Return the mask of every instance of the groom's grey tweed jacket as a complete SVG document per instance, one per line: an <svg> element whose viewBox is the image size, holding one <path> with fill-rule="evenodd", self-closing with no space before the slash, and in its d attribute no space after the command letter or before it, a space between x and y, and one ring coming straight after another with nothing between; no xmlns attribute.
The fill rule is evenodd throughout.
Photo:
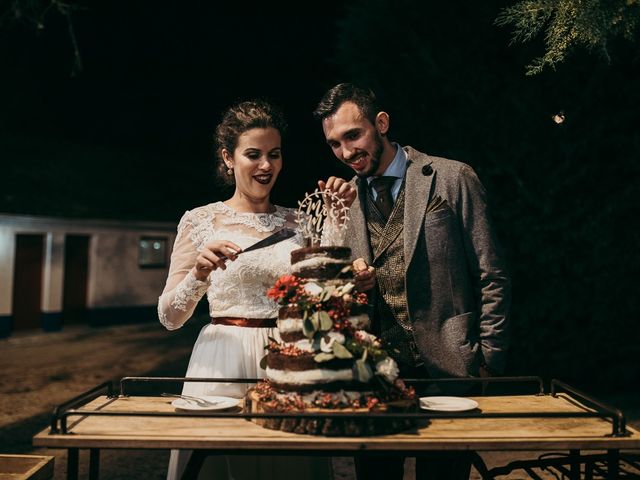
<svg viewBox="0 0 640 480"><path fill-rule="evenodd" d="M407 311L415 342L431 378L476 376L483 361L494 372L503 372L508 339L510 292L510 283L495 235L488 215L485 190L472 168L460 162L430 156L405 146L408 160L405 182L403 249L398 253L403 255L405 268L404 276ZM374 260L365 218L367 191L366 181L357 177L352 180L358 187L358 196L351 209L351 218L346 237L354 258L362 257L371 265ZM429 211L428 204L438 198L447 201L434 211Z"/></svg>

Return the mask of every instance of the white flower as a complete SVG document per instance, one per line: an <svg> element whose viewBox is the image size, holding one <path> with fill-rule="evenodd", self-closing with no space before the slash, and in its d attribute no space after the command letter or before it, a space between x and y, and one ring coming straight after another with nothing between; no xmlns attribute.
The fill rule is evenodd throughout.
<svg viewBox="0 0 640 480"><path fill-rule="evenodd" d="M370 323L369 315L365 314L359 314L361 315L354 316L350 316L348 319L349 322L354 328L359 329L363 329L368 327Z"/></svg>
<svg viewBox="0 0 640 480"><path fill-rule="evenodd" d="M399 370L397 365L395 361L391 357L387 357L376 364L376 373L384 378L391 383L392 383L397 379L399 374Z"/></svg>
<svg viewBox="0 0 640 480"><path fill-rule="evenodd" d="M330 331L328 334L322 337L320 343L320 347L322 352L329 353L333 353L333 347L334 343L344 344L345 340L345 336L339 332Z"/></svg>
<svg viewBox="0 0 640 480"><path fill-rule="evenodd" d="M305 283L304 289L309 295L316 296L320 295L321 292L322 294L323 288L316 283L310 282L306 284Z"/></svg>
<svg viewBox="0 0 640 480"><path fill-rule="evenodd" d="M368 345L373 345L377 341L377 337L374 335L367 332L363 330L357 330L354 335L357 341L358 341L363 344Z"/></svg>
<svg viewBox="0 0 640 480"><path fill-rule="evenodd" d="M335 343L335 339L333 338L329 338L325 336L324 335L321 339L320 344L320 348L322 352L328 353L332 353L333 351L333 344Z"/></svg>
<svg viewBox="0 0 640 480"><path fill-rule="evenodd" d="M345 340L345 336L341 333L340 332L330 331L328 334L328 336L334 339L337 343L344 344Z"/></svg>

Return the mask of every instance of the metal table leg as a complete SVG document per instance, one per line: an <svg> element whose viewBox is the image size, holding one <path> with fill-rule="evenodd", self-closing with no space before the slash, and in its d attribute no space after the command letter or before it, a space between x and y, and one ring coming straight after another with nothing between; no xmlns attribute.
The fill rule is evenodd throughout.
<svg viewBox="0 0 640 480"><path fill-rule="evenodd" d="M89 472L89 480L99 480L100 456L100 449L90 449Z"/></svg>
<svg viewBox="0 0 640 480"><path fill-rule="evenodd" d="M78 468L79 452L78 448L68 448L67 467L67 480L78 480Z"/></svg>
<svg viewBox="0 0 640 480"><path fill-rule="evenodd" d="M480 475L483 480L491 480L495 478L489 471L483 459L478 453L474 451L472 457L472 464L476 469Z"/></svg>
<svg viewBox="0 0 640 480"><path fill-rule="evenodd" d="M614 480L618 478L619 471L619 467L620 455L619 449L611 449L607 451L607 479Z"/></svg>
<svg viewBox="0 0 640 480"><path fill-rule="evenodd" d="M570 456L569 454L570 464L570 478L573 480L580 480L581 476L581 465L580 450L570 450Z"/></svg>

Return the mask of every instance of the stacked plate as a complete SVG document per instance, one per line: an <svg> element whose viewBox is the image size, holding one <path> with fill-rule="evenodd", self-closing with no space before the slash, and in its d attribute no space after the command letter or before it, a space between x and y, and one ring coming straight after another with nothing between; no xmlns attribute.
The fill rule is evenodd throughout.
<svg viewBox="0 0 640 480"><path fill-rule="evenodd" d="M478 408L478 403L474 400L462 397L442 396L432 396L428 397L420 397L420 408L425 410L445 412L455 412L472 410Z"/></svg>

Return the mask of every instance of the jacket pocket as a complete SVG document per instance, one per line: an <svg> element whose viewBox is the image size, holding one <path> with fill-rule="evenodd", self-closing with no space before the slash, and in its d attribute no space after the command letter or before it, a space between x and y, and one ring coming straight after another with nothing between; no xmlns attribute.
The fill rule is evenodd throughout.
<svg viewBox="0 0 640 480"><path fill-rule="evenodd" d="M476 373L477 367L476 363L478 343L472 340L474 336L473 332L474 312L468 312L449 318L442 323L442 335L452 355L457 354L463 365L467 375Z"/></svg>
<svg viewBox="0 0 640 480"><path fill-rule="evenodd" d="M431 226L443 222L447 219L453 215L453 213L449 206L445 206L442 208L440 208L426 214L424 220L425 226Z"/></svg>

